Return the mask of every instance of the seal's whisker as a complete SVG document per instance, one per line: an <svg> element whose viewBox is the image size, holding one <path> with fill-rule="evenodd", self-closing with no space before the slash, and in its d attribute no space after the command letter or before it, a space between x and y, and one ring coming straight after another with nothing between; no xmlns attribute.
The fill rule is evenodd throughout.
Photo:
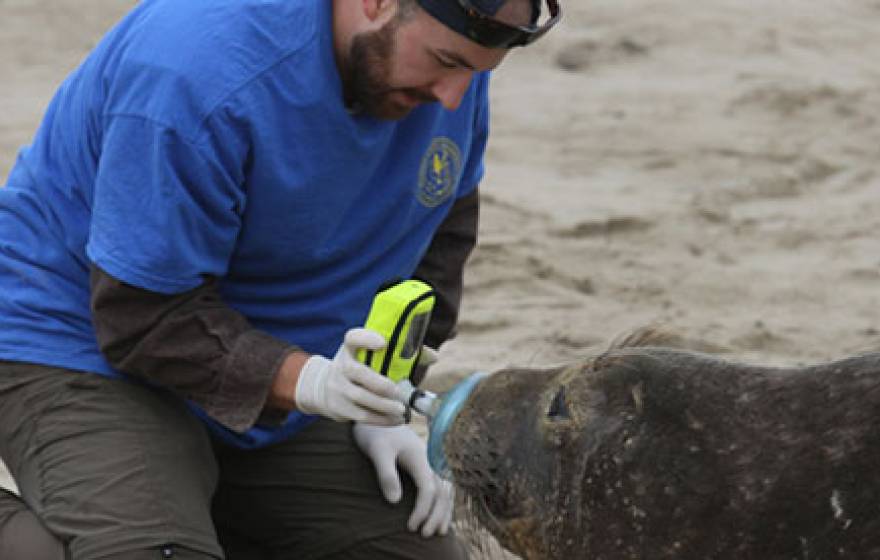
<svg viewBox="0 0 880 560"><path fill-rule="evenodd" d="M504 550L489 528L480 518L477 509L482 506L470 496L463 496L461 502L461 512L457 517L456 530L471 550L478 553L474 560L515 560L519 558Z"/></svg>

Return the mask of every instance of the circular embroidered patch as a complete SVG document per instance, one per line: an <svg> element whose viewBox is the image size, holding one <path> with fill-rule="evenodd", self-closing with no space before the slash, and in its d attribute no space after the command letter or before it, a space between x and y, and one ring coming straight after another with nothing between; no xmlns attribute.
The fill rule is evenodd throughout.
<svg viewBox="0 0 880 560"><path fill-rule="evenodd" d="M461 153L458 147L451 139L444 137L439 137L434 139L422 160L419 173L418 198L423 205L430 208L438 206L450 198L455 193L461 170Z"/></svg>

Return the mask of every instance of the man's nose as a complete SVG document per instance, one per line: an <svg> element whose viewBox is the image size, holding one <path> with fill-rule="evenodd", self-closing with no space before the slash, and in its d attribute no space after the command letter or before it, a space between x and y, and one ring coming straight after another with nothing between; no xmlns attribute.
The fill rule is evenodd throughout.
<svg viewBox="0 0 880 560"><path fill-rule="evenodd" d="M472 71L461 70L448 74L436 82L431 89L431 93L441 104L446 109L450 111L456 110L459 106L465 94L468 89L473 75Z"/></svg>

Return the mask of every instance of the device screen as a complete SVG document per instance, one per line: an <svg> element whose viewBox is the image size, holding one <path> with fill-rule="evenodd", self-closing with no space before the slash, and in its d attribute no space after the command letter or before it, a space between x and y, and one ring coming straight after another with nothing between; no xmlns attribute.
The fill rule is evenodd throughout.
<svg viewBox="0 0 880 560"><path fill-rule="evenodd" d="M427 330L430 319L430 312L415 314L412 319L411 325L400 356L405 359L409 359L415 356L420 349L423 340Z"/></svg>

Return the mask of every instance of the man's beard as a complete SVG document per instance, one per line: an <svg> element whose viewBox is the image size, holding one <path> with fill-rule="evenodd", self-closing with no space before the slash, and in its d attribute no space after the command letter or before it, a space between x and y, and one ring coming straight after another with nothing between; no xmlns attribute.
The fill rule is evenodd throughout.
<svg viewBox="0 0 880 560"><path fill-rule="evenodd" d="M390 94L403 92L424 102L434 102L436 98L419 90L408 88L395 88L390 85L391 61L395 48L395 35L400 23L397 19L393 19L378 30L359 34L353 38L343 79L346 105L354 112L367 114L379 119L396 120L404 117L414 108L395 101Z"/></svg>

